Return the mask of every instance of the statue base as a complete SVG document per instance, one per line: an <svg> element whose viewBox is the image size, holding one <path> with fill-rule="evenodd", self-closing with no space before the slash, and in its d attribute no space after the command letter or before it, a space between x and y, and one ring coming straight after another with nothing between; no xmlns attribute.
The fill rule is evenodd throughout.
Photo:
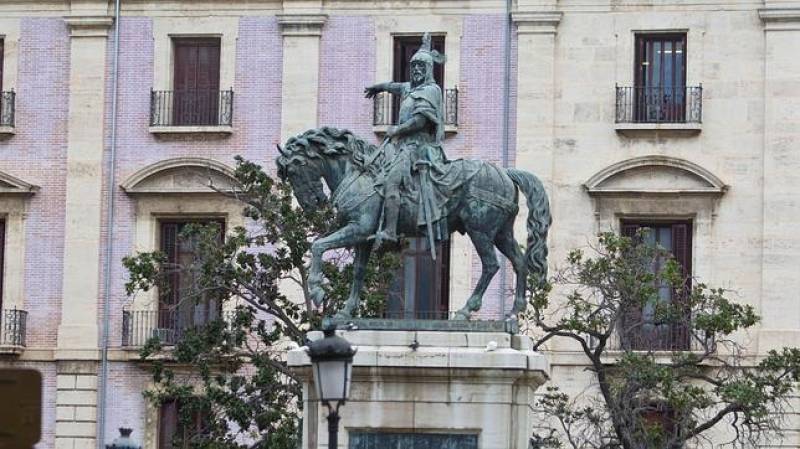
<svg viewBox="0 0 800 449"><path fill-rule="evenodd" d="M341 448L358 449L381 449L391 447L423 447L427 449L528 449L534 422L532 414L535 390L548 379L549 367L545 356L531 350L531 341L528 337L504 332L401 330L338 330L338 334L359 348L354 363L350 400L340 408L341 419L339 442ZM304 398L303 449L328 449L327 409L316 400L309 357L302 349L289 351L288 364L302 377ZM309 339L322 338L322 332L310 332Z"/></svg>

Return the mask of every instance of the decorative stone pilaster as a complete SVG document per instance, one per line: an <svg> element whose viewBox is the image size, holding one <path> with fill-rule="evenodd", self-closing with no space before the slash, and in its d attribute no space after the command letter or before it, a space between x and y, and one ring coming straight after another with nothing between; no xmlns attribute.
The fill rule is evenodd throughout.
<svg viewBox="0 0 800 449"><path fill-rule="evenodd" d="M556 194L553 190L553 172L555 125L555 41L557 29L562 16L562 12L548 10L544 11L518 11L512 13L512 21L516 29L518 46L517 73L516 137L516 164L518 168L534 172L548 188L551 204L556 202ZM518 220L516 224L518 235L524 235L524 220ZM528 214L522 210L518 216L524 217ZM551 229L551 241L557 241L553 238Z"/></svg>
<svg viewBox="0 0 800 449"><path fill-rule="evenodd" d="M277 15L283 38L282 116L281 131L281 139L284 139L317 125L319 80L320 38L323 27L327 20L327 15L316 13L288 13Z"/></svg>
<svg viewBox="0 0 800 449"><path fill-rule="evenodd" d="M797 197L796 186L800 184L800 130L797 125L797 118L800 112L800 58L798 58L797 45L800 41L800 7L788 8L784 6L771 7L767 1L767 7L758 11L764 26L765 33L764 54L764 104L763 221L762 290L761 301L762 329L759 333L759 353L764 354L767 350L785 345L794 346L800 343L800 311L792 294L786 294L800 289L800 279L795 268L800 264L800 240L796 237L800 222L797 212Z"/></svg>
<svg viewBox="0 0 800 449"><path fill-rule="evenodd" d="M479 448L528 449L534 423L533 414L535 390L549 377L549 367L545 356L531 350L531 338L502 332L354 330L338 332L359 350L354 359L350 400L341 408L340 447L360 448L364 439L397 445L397 438L416 438L419 442L447 440L452 446L466 449ZM317 407L309 358L303 349L289 351L288 364L299 373L303 381L304 407L303 449L327 449L326 407ZM309 339L321 338L321 332L311 332Z"/></svg>
<svg viewBox="0 0 800 449"><path fill-rule="evenodd" d="M70 29L70 43L69 106L68 119L66 199L61 322L59 327L56 357L60 359L97 359L98 337L98 305L99 290L102 187L103 168L105 96L107 67L106 60L108 31L113 22L112 16L89 14L68 16L64 19Z"/></svg>

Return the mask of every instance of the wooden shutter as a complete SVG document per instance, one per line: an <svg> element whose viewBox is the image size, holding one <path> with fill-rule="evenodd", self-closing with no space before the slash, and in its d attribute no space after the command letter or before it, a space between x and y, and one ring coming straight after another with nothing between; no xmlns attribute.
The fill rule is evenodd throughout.
<svg viewBox="0 0 800 449"><path fill-rule="evenodd" d="M4 50L4 40L0 38L0 92L4 91L3 90L3 72Z"/></svg>
<svg viewBox="0 0 800 449"><path fill-rule="evenodd" d="M175 125L213 125L218 124L218 115L220 72L220 41L217 37L213 39L178 39L174 40L173 119Z"/></svg>
<svg viewBox="0 0 800 449"><path fill-rule="evenodd" d="M180 229L180 224L173 222L161 222L161 251L166 255L168 267L165 270L166 291L160 292L159 317L158 315L159 328L175 329L177 315L175 311L175 307L179 301L179 297L180 273L174 267L178 260L178 237Z"/></svg>
<svg viewBox="0 0 800 449"><path fill-rule="evenodd" d="M162 403L160 409L158 427L158 449L171 449L174 447L173 440L177 434L179 421L178 412L178 405L176 400L169 400Z"/></svg>
<svg viewBox="0 0 800 449"><path fill-rule="evenodd" d="M2 310L3 302L3 295L4 273L4 262L5 240L5 221L0 220L0 311Z"/></svg>

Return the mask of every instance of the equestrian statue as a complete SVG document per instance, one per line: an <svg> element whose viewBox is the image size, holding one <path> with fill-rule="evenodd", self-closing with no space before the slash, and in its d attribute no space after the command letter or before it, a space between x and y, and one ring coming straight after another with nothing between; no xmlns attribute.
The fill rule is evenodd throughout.
<svg viewBox="0 0 800 449"><path fill-rule="evenodd" d="M382 145L373 145L346 130L327 127L312 129L289 139L279 150L277 161L279 177L290 183L301 207L309 211L328 201L333 205L340 227L332 233L313 242L308 282L312 298L318 306L324 300L322 261L324 252L335 248L350 247L355 249L354 276L348 300L337 314L337 318L350 318L358 308L367 263L373 248L399 240L401 236L425 237L435 260L435 242L448 239L451 231L466 233L473 243L482 263L481 276L464 307L456 313L456 319L469 319L471 313L480 310L483 295L500 266L495 251L495 247L511 261L516 275L515 299L509 316L515 316L526 307L526 285L528 274L533 274L538 283L543 283L547 275L547 234L551 221L548 199L540 179L525 171L501 167L479 160L447 160L443 149L444 125L442 91L433 78L434 63L444 63L444 56L431 48L430 37L426 32L422 45L410 60L410 82L391 82L376 84L365 89L366 98L371 98L381 92L388 92L401 97L398 125L388 128ZM513 226L518 210L518 190L526 197L529 211L527 219L527 245L523 252L513 235ZM332 194L329 199L323 188L323 180Z"/></svg>

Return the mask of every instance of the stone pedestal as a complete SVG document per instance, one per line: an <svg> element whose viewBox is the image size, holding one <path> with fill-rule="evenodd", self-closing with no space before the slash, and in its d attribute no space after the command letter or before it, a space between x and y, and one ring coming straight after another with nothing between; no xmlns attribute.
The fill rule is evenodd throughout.
<svg viewBox="0 0 800 449"><path fill-rule="evenodd" d="M544 356L531 350L530 338L497 332L451 331L402 331L357 330L337 332L359 349L354 360L353 378L350 401L340 409L341 418L339 448L366 449L401 446L412 440L429 442L426 448L455 447L462 449L528 449L533 423L534 391L548 378L549 366ZM304 382L304 410L303 449L327 449L327 409L316 402L309 358L301 348L289 352L289 365L300 373ZM313 340L323 337L319 331L308 336Z"/></svg>

